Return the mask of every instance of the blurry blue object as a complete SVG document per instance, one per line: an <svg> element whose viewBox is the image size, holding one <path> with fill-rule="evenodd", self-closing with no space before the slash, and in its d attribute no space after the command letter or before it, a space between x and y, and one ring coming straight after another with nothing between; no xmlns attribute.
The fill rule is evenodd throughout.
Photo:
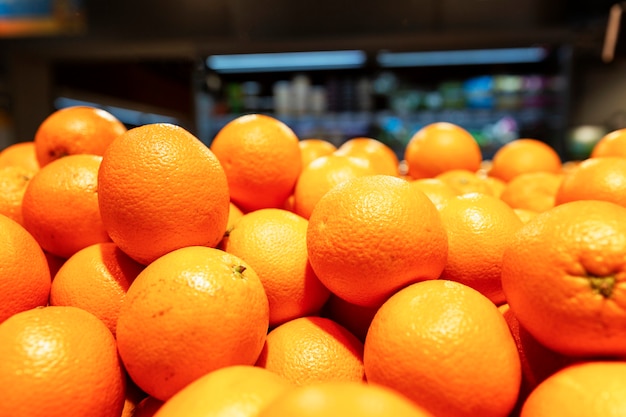
<svg viewBox="0 0 626 417"><path fill-rule="evenodd" d="M36 17L48 17L53 13L54 7L54 0L0 0L0 18L13 18Z"/></svg>
<svg viewBox="0 0 626 417"><path fill-rule="evenodd" d="M466 103L469 108L477 108L490 109L494 107L495 100L493 95L494 83L494 77L485 75L487 76L482 76L471 78L465 81L463 86L466 98Z"/></svg>
<svg viewBox="0 0 626 417"><path fill-rule="evenodd" d="M240 73L274 71L312 70L331 69L360 68L366 63L366 52L359 50L337 50L332 51L291 52L273 53L263 53L220 55L212 55L206 58L206 65L213 70L220 73Z"/></svg>
<svg viewBox="0 0 626 417"><path fill-rule="evenodd" d="M377 60L380 65L384 67L407 67L430 66L469 65L513 63L518 63L539 62L545 59L548 54L548 50L541 47L523 47L521 48L506 48L463 50L430 51L414 52L397 52L381 51L377 56Z"/></svg>

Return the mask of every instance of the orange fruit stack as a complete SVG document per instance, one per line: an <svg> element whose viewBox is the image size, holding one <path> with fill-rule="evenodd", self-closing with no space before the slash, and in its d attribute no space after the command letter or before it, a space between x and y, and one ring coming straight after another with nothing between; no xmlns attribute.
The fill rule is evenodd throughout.
<svg viewBox="0 0 626 417"><path fill-rule="evenodd" d="M446 122L427 124L412 134L399 161L398 150L373 137L350 137L340 144L319 138L300 139L284 121L262 114L244 114L223 127L208 145L180 126L156 122L128 129L111 115L96 108L76 107L51 113L40 125L34 139L0 150L0 369L1 415L27 417L59 416L144 417L235 415L244 417L307 416L525 417L624 416L626 349L626 163L623 131L612 132L598 142L586 160L564 162L554 148L539 138L518 138L501 147L490 160L484 158L477 141L463 127Z"/></svg>

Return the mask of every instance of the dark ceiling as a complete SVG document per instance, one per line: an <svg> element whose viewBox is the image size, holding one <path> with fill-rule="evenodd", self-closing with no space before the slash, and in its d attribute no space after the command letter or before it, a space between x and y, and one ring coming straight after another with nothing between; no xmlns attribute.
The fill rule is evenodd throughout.
<svg viewBox="0 0 626 417"><path fill-rule="evenodd" d="M106 2L88 1L84 3L90 32L93 36L154 38L159 37L214 37L269 40L287 36L299 38L327 36L432 33L447 31L490 30L522 31L551 27L568 27L583 24L594 18L606 19L610 5L615 2L602 0L363 0L354 3L336 0L299 1L287 0L176 0L111 0Z"/></svg>
<svg viewBox="0 0 626 417"><path fill-rule="evenodd" d="M436 49L523 44L542 42L553 43L578 41L592 43L595 48L601 43L610 7L616 0L363 0L357 2L330 0L111 0L103 1L75 0L81 4L84 24L81 32L40 39L1 39L0 46L15 43L19 48L34 47L49 54L57 53L59 44L63 54L93 56L99 54L106 57L144 53L151 54L198 55L216 53L339 48L385 49ZM143 42L142 50L133 49L133 43ZM155 49L145 48L145 42L159 45Z"/></svg>

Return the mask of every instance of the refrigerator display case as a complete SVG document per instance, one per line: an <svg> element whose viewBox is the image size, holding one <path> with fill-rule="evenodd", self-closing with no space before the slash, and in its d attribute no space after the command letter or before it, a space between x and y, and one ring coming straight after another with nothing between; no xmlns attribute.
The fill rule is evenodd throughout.
<svg viewBox="0 0 626 417"><path fill-rule="evenodd" d="M532 137L550 143L558 152L563 152L563 135L567 125L570 54L568 46L532 46L528 47L442 51L379 51L372 53L356 50L260 54L214 55L205 57L195 80L196 121L200 138L208 143L220 128L239 115L256 112L273 115L288 124L301 139L315 137L329 140L337 145L353 137L365 136L379 139L393 148L400 158L407 142L416 131L427 124L440 121L455 123L469 130L481 145L484 155L488 158L502 145L517 137Z"/></svg>

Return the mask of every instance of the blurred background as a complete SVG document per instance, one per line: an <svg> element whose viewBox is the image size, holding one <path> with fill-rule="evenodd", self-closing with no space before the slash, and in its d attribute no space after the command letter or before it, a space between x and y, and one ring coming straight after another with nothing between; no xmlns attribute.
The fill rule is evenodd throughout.
<svg viewBox="0 0 626 417"><path fill-rule="evenodd" d="M258 112L271 114L285 121L301 138L320 137L338 144L357 136L374 137L390 145L400 156L410 136L427 123L446 120L463 126L475 136L488 158L503 144L517 137L531 137L548 142L566 159L583 159L597 139L610 130L626 127L626 31L618 31L623 3L601 0L361 0L350 5L334 0L299 1L283 0L108 0L0 0L0 148L18 141L32 140L38 126L53 110L80 103L104 107L130 127L151 122L172 122L186 127L208 145L222 125L243 113Z"/></svg>

